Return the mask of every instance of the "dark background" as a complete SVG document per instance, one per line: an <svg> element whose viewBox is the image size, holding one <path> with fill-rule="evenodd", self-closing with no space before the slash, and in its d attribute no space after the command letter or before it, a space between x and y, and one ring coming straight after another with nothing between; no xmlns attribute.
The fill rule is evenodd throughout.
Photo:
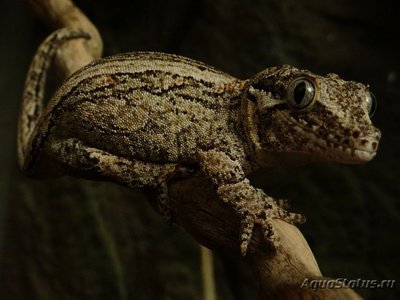
<svg viewBox="0 0 400 300"><path fill-rule="evenodd" d="M254 176L253 181L271 195L290 199L294 210L304 213L309 220L301 228L315 255L324 276L371 279L400 279L399 231L400 227L399 180L399 84L400 22L393 1L344 1L293 0L247 1L232 0L168 1L97 1L81 0L76 2L98 27L104 39L105 55L138 50L153 50L179 54L203 61L240 78L247 78L266 67L283 64L290 64L322 74L333 72L346 79L368 83L378 100L378 110L373 120L383 135L378 155L372 162L361 166L326 164L290 169L275 170L271 173ZM0 14L0 259L0 299L201 299L201 289L198 245L178 226L169 226L153 211L140 193L108 183L101 183L69 178L35 181L25 178L17 169L15 149L16 122L25 74L36 47L50 31L44 26L18 1L1 1ZM247 267L220 254L216 260L217 287L220 299L256 299L256 286ZM373 290L358 289L359 293L368 299L399 299L400 282L395 289Z"/></svg>

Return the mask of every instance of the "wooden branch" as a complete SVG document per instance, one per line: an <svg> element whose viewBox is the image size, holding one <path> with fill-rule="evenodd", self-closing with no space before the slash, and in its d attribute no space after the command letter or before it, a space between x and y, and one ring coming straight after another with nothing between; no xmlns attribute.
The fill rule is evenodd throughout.
<svg viewBox="0 0 400 300"><path fill-rule="evenodd" d="M280 248L275 252L268 248L260 230L256 228L249 247L248 253L243 259L252 269L260 287L260 299L361 299L354 291L348 288L342 289L319 289L315 292L307 288L300 288L306 278L314 279L323 278L312 252L303 236L297 227L280 220L275 219L273 223L280 237ZM181 226L201 244L222 254L232 256L240 260L240 242L239 237L240 221L230 208L219 199L207 180L203 178L192 178L173 182L169 186L172 199L171 208L174 221ZM153 206L155 199L153 194L152 200Z"/></svg>

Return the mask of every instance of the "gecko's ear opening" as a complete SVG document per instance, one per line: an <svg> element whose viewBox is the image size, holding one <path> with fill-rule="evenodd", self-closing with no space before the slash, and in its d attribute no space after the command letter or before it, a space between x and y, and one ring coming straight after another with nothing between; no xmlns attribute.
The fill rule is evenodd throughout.
<svg viewBox="0 0 400 300"><path fill-rule="evenodd" d="M246 95L248 100L249 100L254 103L257 103L257 99L254 87L251 85L250 85L247 91Z"/></svg>
<svg viewBox="0 0 400 300"><path fill-rule="evenodd" d="M267 91L263 89L259 89L254 85L250 85L247 91L247 98L252 102L255 104L259 111L263 111L278 104L286 103L285 99L279 99L281 98L276 99L272 94L271 92L267 92Z"/></svg>
<svg viewBox="0 0 400 300"><path fill-rule="evenodd" d="M250 86L248 90L249 100L253 102L259 111L263 111L267 105L266 101L268 97L268 95L265 91L254 88L254 86Z"/></svg>

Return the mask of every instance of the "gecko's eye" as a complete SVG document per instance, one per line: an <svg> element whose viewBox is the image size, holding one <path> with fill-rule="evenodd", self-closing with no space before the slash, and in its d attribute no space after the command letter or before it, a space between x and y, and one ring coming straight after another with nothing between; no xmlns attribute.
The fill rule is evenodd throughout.
<svg viewBox="0 0 400 300"><path fill-rule="evenodd" d="M300 77L295 79L288 85L287 92L287 102L290 107L295 110L300 111L306 111L310 109L313 105L316 99L317 89L316 82L310 78L306 77Z"/></svg>
<svg viewBox="0 0 400 300"><path fill-rule="evenodd" d="M366 96L367 108L368 113L371 118L374 114L376 110L377 106L377 102L375 97L373 93L371 92L367 92Z"/></svg>

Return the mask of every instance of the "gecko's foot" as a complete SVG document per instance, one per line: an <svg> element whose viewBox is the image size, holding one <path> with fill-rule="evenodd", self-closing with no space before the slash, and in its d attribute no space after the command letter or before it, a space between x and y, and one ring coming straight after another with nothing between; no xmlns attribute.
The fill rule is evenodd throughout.
<svg viewBox="0 0 400 300"><path fill-rule="evenodd" d="M159 178L158 177L156 188L158 192L157 202L157 206L158 210L162 216L166 219L169 224L172 224L173 219L172 218L171 210L170 205L170 198L168 190L168 184L171 179L184 178L190 177L195 173L195 169L186 166L176 165L170 165L165 169Z"/></svg>
<svg viewBox="0 0 400 300"><path fill-rule="evenodd" d="M292 213L289 212L280 207L276 201L271 198L267 198L261 207L257 205L243 211L244 217L241 222L241 234L240 238L241 242L240 248L242 256L245 256L251 239L255 223L260 225L265 239L274 251L279 247L279 237L272 223L272 219L280 219L291 224L301 224L305 222L305 217L300 214Z"/></svg>

